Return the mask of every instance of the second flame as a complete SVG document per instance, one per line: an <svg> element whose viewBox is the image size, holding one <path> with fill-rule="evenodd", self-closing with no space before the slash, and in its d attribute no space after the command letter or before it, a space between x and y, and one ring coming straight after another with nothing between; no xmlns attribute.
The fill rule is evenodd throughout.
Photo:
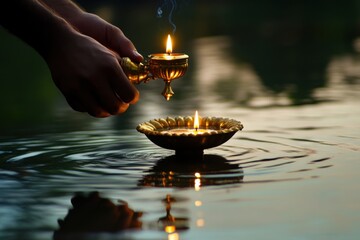
<svg viewBox="0 0 360 240"><path fill-rule="evenodd" d="M195 112L194 121L194 127L196 131L198 130L199 126L199 122L198 111Z"/></svg>

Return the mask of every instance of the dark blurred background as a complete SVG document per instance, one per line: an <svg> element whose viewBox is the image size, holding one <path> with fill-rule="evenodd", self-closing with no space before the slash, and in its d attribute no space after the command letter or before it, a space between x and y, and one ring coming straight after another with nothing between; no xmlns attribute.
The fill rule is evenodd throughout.
<svg viewBox="0 0 360 240"><path fill-rule="evenodd" d="M291 105L314 104L320 101L313 93L315 89L327 86L326 69L332 57L338 55L355 53L354 42L360 34L360 1L352 0L337 1L331 0L302 1L298 0L264 0L260 1L248 0L228 0L224 1L204 0L177 0L172 16L172 21L176 24L175 47L178 52L185 52L191 56L194 51L194 40L213 36L225 36L231 40L232 62L250 64L259 78L263 87L274 94L286 93ZM0 135L13 134L19 131L23 132L50 131L52 127L58 128L54 131L83 128L91 118L70 110L63 98L52 82L50 74L45 62L33 50L16 38L6 33L5 29L0 29ZM164 36L173 31L173 27L168 18L172 7L172 1L159 1L139 0L127 1L119 0L105 1L83 0L77 2L88 11L95 13L121 28L143 55L164 51ZM177 86L180 90L182 85L192 85L196 63L192 63L186 78ZM116 127L128 127L134 110L129 110L128 116L117 120ZM174 102L179 105L190 96L178 90L180 98ZM160 91L157 86L140 86L141 91ZM223 97L233 99L235 93L230 92ZM230 85L219 85L226 93ZM238 106L247 107L246 101L240 101Z"/></svg>

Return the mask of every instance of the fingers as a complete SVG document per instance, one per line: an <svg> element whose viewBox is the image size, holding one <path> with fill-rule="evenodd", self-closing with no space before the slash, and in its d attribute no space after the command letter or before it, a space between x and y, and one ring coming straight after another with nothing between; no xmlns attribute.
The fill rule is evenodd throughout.
<svg viewBox="0 0 360 240"><path fill-rule="evenodd" d="M122 57L129 57L132 61L136 62L140 62L143 61L143 56L139 53L137 51L135 47L131 41L123 35L119 38L118 46L118 50L117 50Z"/></svg>
<svg viewBox="0 0 360 240"><path fill-rule="evenodd" d="M102 35L105 37L97 37L96 39L104 46L109 49L113 56L117 59L121 57L128 57L134 62L140 62L144 59L142 55L138 53L134 45L123 33L120 29L104 21L101 23L105 24L105 34ZM118 61L116 61L116 66L114 66L112 62L108 64L109 68L106 72L108 75L109 82L115 93L124 103L129 103L133 104L137 102L139 98L139 94L138 90L134 87L125 74L122 69Z"/></svg>
<svg viewBox="0 0 360 240"><path fill-rule="evenodd" d="M114 71L109 71L107 72L111 75L109 76L108 76L112 88L118 97L125 103L129 103L133 104L137 102L139 98L139 93L137 89L134 86L128 79L124 72L122 70L120 65L116 60L116 65L118 66L112 70Z"/></svg>
<svg viewBox="0 0 360 240"><path fill-rule="evenodd" d="M90 91L85 88L81 91L78 92L76 96L66 96L66 99L69 105L76 111L82 112L86 112L90 115L94 117L102 118L107 117L111 115L117 115L123 113L128 109L129 105L128 103L124 103L108 85L103 85L94 91Z"/></svg>
<svg viewBox="0 0 360 240"><path fill-rule="evenodd" d="M140 62L143 61L143 56L139 53L137 51L134 45L123 33L120 29L114 26L109 24L106 29L106 38L108 41L103 45L105 45L109 48L115 51L122 57L129 57L132 61L136 62Z"/></svg>
<svg viewBox="0 0 360 240"><path fill-rule="evenodd" d="M72 108L76 111L81 112L87 112L86 109L80 101L76 98L72 96L65 96L66 99L68 103L71 107Z"/></svg>
<svg viewBox="0 0 360 240"><path fill-rule="evenodd" d="M129 104L121 100L121 99L114 91L110 86L111 85L104 85L104 84L100 86L96 90L95 96L98 101L100 106L107 112L112 115L115 115L120 114L126 111L129 106Z"/></svg>
<svg viewBox="0 0 360 240"><path fill-rule="evenodd" d="M55 57L48 63L54 81L66 98L69 104L75 111L86 112L95 117L105 117L122 113L126 111L130 103L134 103L138 101L139 97L139 93L124 73L116 57L108 48L91 38L81 34L73 34L71 39L73 44L65 44L63 49L55 52ZM140 60L140 56L134 53L134 46L126 37L122 35L121 48L122 53L128 53L128 56L134 59ZM123 34L118 28L118 34Z"/></svg>
<svg viewBox="0 0 360 240"><path fill-rule="evenodd" d="M65 98L67 99L69 104L74 110L79 111L79 108L74 108L79 105L83 106L83 107L80 112L86 112L90 115L94 117L102 118L110 116L111 114L106 111L98 102L94 97L94 96L84 91L79 93L76 97L67 97ZM69 102L69 98L71 99L71 102Z"/></svg>
<svg viewBox="0 0 360 240"><path fill-rule="evenodd" d="M85 78L75 79L69 82L58 80L55 82L62 83L57 85L63 93L68 103L75 111L86 112L91 116L103 118L112 115L117 115L125 112L128 108L130 103L135 103L139 98L139 93L136 88L132 85L123 72L117 60L115 58L110 61L103 61L108 63L105 68L100 68L103 70L98 72L91 78Z"/></svg>

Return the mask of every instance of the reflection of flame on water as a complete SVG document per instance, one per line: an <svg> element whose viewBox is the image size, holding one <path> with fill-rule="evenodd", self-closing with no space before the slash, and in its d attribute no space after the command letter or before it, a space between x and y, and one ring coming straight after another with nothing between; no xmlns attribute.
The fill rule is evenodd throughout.
<svg viewBox="0 0 360 240"><path fill-rule="evenodd" d="M54 240L77 239L85 239L90 234L97 239L97 234L110 233L116 233L127 229L138 230L142 229L142 223L140 220L142 213L129 208L127 202L120 200L118 201L118 205L115 204L109 199L101 197L98 192L92 192L88 194L78 193L71 199L71 201L73 208L69 210L67 216L62 220L58 220L60 228L54 232ZM184 216L180 217L176 217L171 214L172 205L178 200L170 195L166 195L166 197L161 200L165 205L166 215L158 219L157 224L158 229L167 233L169 240L175 240L179 239L179 235L178 231L189 229L189 218Z"/></svg>
<svg viewBox="0 0 360 240"><path fill-rule="evenodd" d="M220 185L226 184L241 183L244 176L242 168L237 164L231 164L231 162L221 156L215 155L209 155L205 154L202 161L183 161L174 155L159 160L153 168L147 171L147 173L139 183L139 185L144 186L169 187L193 187L197 192L201 186Z"/></svg>
<svg viewBox="0 0 360 240"><path fill-rule="evenodd" d="M195 204L196 207L198 207L202 206L202 201L198 200L196 200L194 204Z"/></svg>
<svg viewBox="0 0 360 240"><path fill-rule="evenodd" d="M205 226L205 222L204 219L197 219L196 224L197 227L204 227Z"/></svg>
<svg viewBox="0 0 360 240"><path fill-rule="evenodd" d="M201 178L200 180L201 174L197 172L194 174L195 178L194 183L194 187L196 191L199 191L201 186Z"/></svg>
<svg viewBox="0 0 360 240"><path fill-rule="evenodd" d="M171 195L167 195L165 199L163 199L164 204L165 202L166 212L166 216L162 217L158 220L159 228L167 233L168 233L168 239L171 240L175 240L179 239L179 234L176 232L179 230L186 230L189 228L188 224L188 218L186 217L175 217L170 213L171 209L171 206L173 202L177 202L175 198L170 196Z"/></svg>

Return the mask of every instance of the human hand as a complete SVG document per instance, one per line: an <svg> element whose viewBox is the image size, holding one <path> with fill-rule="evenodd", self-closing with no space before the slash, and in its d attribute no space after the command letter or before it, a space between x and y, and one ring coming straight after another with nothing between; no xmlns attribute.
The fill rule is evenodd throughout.
<svg viewBox="0 0 360 240"><path fill-rule="evenodd" d="M86 112L95 117L105 117L122 113L128 108L129 103L136 103L139 97L139 93L131 83L123 72L115 54L111 51L92 38L79 33L74 30L60 33L53 47L46 60L49 66L54 82L63 94L69 104L75 111Z"/></svg>
<svg viewBox="0 0 360 240"><path fill-rule="evenodd" d="M137 52L136 48L133 44L123 33L119 28L107 22L98 16L97 15L85 12L81 12L83 13L74 15L67 19L78 31L82 33L93 38L106 47L117 53L121 57L129 57L132 61L136 62L140 62L143 60L143 56Z"/></svg>
<svg viewBox="0 0 360 240"><path fill-rule="evenodd" d="M133 44L124 35L121 30L92 14L86 13L70 0L38 0L36 1L7 1L0 9L0 24L34 48L46 61L50 69L54 81L67 100L70 106L77 111L86 112L95 117L104 117L121 113L127 109L130 103L134 103L139 99L139 94L124 73L118 61L119 57L130 57L134 62L142 61L142 56L136 52Z"/></svg>

